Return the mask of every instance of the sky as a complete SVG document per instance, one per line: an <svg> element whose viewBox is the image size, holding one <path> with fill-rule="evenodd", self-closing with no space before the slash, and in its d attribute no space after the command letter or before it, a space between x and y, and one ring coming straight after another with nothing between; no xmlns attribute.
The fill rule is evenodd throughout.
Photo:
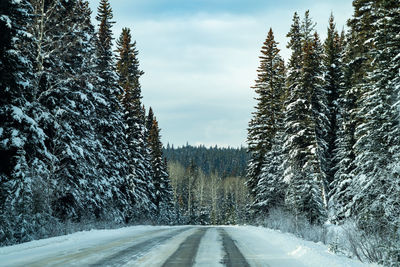
<svg viewBox="0 0 400 267"><path fill-rule="evenodd" d="M282 55L287 60L291 52L286 48L287 40L286 35L290 28L294 12L298 12L302 18L305 11L309 8L311 18L317 23L316 28L322 39L325 38L329 15L333 12L338 30L343 28L353 12L351 0L173 0L111 0L115 24L113 28L114 38L118 38L123 27L130 27L133 39L137 42L140 66L145 73L141 78L143 102L146 107L152 107L159 123L163 143L178 146L186 144L227 147L235 147L246 146L247 127L256 103L254 90L250 88L256 78L261 46L266 38L268 30L272 27ZM99 0L88 0L95 16Z"/></svg>

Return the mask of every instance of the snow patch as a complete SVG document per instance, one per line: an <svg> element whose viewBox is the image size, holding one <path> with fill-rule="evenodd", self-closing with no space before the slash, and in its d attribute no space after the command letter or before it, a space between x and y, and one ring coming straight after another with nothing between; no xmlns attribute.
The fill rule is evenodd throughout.
<svg viewBox="0 0 400 267"><path fill-rule="evenodd" d="M5 15L1 15L0 18L0 20L4 21L6 25L8 28L12 28L11 21L9 17L10 16Z"/></svg>
<svg viewBox="0 0 400 267"><path fill-rule="evenodd" d="M225 229L233 239L237 241L237 245L239 249L252 266L289 266L297 267L301 266L316 267L325 266L336 267L349 266L347 267L379 266L365 264L359 261L336 255L330 252L327 246L298 238L291 234L283 233L262 227L248 226L241 226L239 227L226 227Z"/></svg>
<svg viewBox="0 0 400 267"><path fill-rule="evenodd" d="M20 107L12 106L11 110L12 108L13 118L15 119L19 122L21 122L24 116L22 109L18 108Z"/></svg>
<svg viewBox="0 0 400 267"><path fill-rule="evenodd" d="M206 267L207 266L219 267L225 266L221 263L225 253L223 249L223 246L221 238L215 227L212 227L207 230L200 243L195 261L194 266L202 266Z"/></svg>
<svg viewBox="0 0 400 267"><path fill-rule="evenodd" d="M296 257L301 257L305 255L308 251L308 249L307 248L302 246L298 246L298 248L293 251L288 253L288 254L293 256Z"/></svg>

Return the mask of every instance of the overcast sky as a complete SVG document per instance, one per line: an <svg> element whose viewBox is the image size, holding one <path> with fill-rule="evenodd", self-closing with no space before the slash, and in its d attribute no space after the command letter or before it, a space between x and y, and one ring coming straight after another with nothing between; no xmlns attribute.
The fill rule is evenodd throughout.
<svg viewBox="0 0 400 267"><path fill-rule="evenodd" d="M174 0L113 0L111 1L115 23L113 31L117 39L123 27L129 27L137 44L141 68L145 73L141 79L143 101L146 107L152 107L158 119L164 144L170 143L176 146L188 143L192 145L200 144L237 147L246 144L247 125L255 104L253 90L250 88L254 83L259 62L260 49L270 27L272 27L283 57L288 58L290 54L286 47L287 40L286 36L291 24L293 14L296 10L302 17L308 8L313 19L317 24L316 30L325 39L328 19L331 12L334 14L338 29L342 29L352 14L351 0ZM99 0L89 0L92 10L96 13Z"/></svg>

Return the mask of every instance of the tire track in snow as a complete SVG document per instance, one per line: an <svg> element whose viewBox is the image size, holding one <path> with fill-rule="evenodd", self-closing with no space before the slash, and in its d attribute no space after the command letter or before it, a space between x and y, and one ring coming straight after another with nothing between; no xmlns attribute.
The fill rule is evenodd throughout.
<svg viewBox="0 0 400 267"><path fill-rule="evenodd" d="M250 266L243 255L238 248L233 240L224 229L220 228L219 227L218 231L222 237L223 247L225 251L225 255L223 259L223 264L224 264L228 267L250 267Z"/></svg>
<svg viewBox="0 0 400 267"><path fill-rule="evenodd" d="M177 235L185 231L190 229L190 227L180 229L169 232L165 235L155 237L150 239L143 242L138 243L132 246L128 247L100 260L100 261L90 265L89 266L122 266L131 261L134 261L141 257L156 246L167 241Z"/></svg>
<svg viewBox="0 0 400 267"><path fill-rule="evenodd" d="M179 247L166 261L163 265L163 267L182 267L193 266L196 257L200 242L202 238L208 229L209 228L198 228L196 232L185 239Z"/></svg>
<svg viewBox="0 0 400 267"><path fill-rule="evenodd" d="M168 229L159 229L152 231L148 231L141 234L105 243L97 246L85 248L81 248L75 252L62 252L58 255L28 263L28 266L36 267L51 266L66 266L64 265L88 266L94 262L98 262L99 258L103 259L104 255L109 255L113 250L118 252L123 247L130 243L141 244L145 243L153 239L152 236L156 236L153 238L158 238L160 233L162 237L164 232ZM191 228L184 228L173 231L176 232L181 232ZM141 239L145 241L140 242ZM27 266L24 264L20 266Z"/></svg>

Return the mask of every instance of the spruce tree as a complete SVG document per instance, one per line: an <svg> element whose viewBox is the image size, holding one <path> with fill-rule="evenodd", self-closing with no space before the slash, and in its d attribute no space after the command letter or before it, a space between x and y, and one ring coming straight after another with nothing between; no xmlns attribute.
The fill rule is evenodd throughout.
<svg viewBox="0 0 400 267"><path fill-rule="evenodd" d="M337 222L349 216L346 206L351 202L352 195L349 192L349 187L351 184L353 179L351 174L354 167L354 160L355 156L353 147L355 143L354 128L355 130L355 120L353 120L353 110L355 109L356 97L353 90L351 90L351 78L353 69L350 66L352 51L352 47L349 41L352 35L348 34L343 39L341 36L342 52L341 58L342 62L341 68L342 70L342 74L340 78L341 82L338 93L338 112L337 121L338 127L336 143L336 149L333 160L334 164L334 178L330 186L330 206L331 210L330 219Z"/></svg>
<svg viewBox="0 0 400 267"><path fill-rule="evenodd" d="M386 248L390 264L396 264L400 261L398 257L400 250L400 245L398 241L398 237L391 235L396 229L400 229L400 145L400 131L399 122L400 116L399 112L392 112L400 109L400 41L400 9L397 1L384 1L380 9L381 14L378 26L377 42L377 47L382 47L384 52L380 60L380 66L386 66L385 77L381 79L386 88L390 88L392 105L391 110L391 115L395 115L390 131L388 134L388 140L391 144L390 152L391 162L387 168L390 172L391 180L390 178L389 185L385 186L385 197L382 204L385 212L383 222L387 225L386 229L386 236L392 236L391 241L387 243Z"/></svg>
<svg viewBox="0 0 400 267"><path fill-rule="evenodd" d="M96 117L95 126L98 133L98 137L106 155L101 158L100 166L102 174L98 182L101 187L103 193L103 197L112 210L107 214L114 217L117 222L123 218L127 206L126 197L122 192L125 192L126 178L128 174L128 168L126 154L126 139L125 141L122 107L118 99L123 92L122 88L118 85L118 76L115 70L115 63L113 58L112 45L112 33L111 29L114 22L112 20L113 17L111 8L108 0L101 0L98 9L98 13L96 17L99 23L99 28L97 33L96 50L96 70L98 78L94 82L94 88L100 97L96 99L95 105L96 111Z"/></svg>
<svg viewBox="0 0 400 267"><path fill-rule="evenodd" d="M155 203L157 207L158 214L158 218L159 222L164 223L171 222L172 218L173 206L173 193L166 164L163 154L162 147L160 132L156 118L154 118L152 126L149 132L149 136L148 137L151 154L151 160L153 171L153 178L156 198Z"/></svg>
<svg viewBox="0 0 400 267"><path fill-rule="evenodd" d="M266 212L272 207L281 203L283 198L282 179L282 174L280 170L279 158L273 158L279 154L280 147L277 143L277 132L281 131L279 122L282 118L282 105L284 93L284 87L285 71L283 59L279 56L279 50L271 28L261 50L260 65L258 69L258 78L254 87L258 96L256 110L253 114L253 118L250 124L248 138L250 157L248 168L248 179L247 184L254 197L253 207L258 212Z"/></svg>
<svg viewBox="0 0 400 267"><path fill-rule="evenodd" d="M28 241L36 237L41 223L45 223L37 213L41 212L40 207L36 208L34 204L35 192L35 184L38 180L46 177L47 169L40 156L45 151L43 131L32 117L33 106L32 101L32 67L31 56L25 50L25 45L33 41L27 30L32 18L32 8L28 1L15 1L7 0L0 3L0 29L1 33L0 42L0 160L0 222L2 226L0 230L0 242L5 245L23 241Z"/></svg>
<svg viewBox="0 0 400 267"><path fill-rule="evenodd" d="M153 125L154 118L154 114L152 109L150 106L147 117L146 118L146 126L147 132L151 132L150 131Z"/></svg>
<svg viewBox="0 0 400 267"><path fill-rule="evenodd" d="M342 63L341 59L342 53L342 43L339 34L336 29L333 15L332 13L329 19L329 24L327 32L327 37L324 43L323 65L324 69L324 89L327 95L326 102L328 114L327 115L328 122L326 135L325 139L327 146L324 153L326 160L322 167L326 175L327 184L331 184L334 179L336 151L337 137L339 126L338 120L339 112L339 91L341 90L342 82L341 83L342 75Z"/></svg>
<svg viewBox="0 0 400 267"><path fill-rule="evenodd" d="M325 81L323 78L323 48L319 39L319 35L315 32L313 36L313 40L311 41L312 47L312 51L309 56L305 56L303 65L305 77L304 78L305 85L310 87L312 91L311 104L312 111L315 124L315 133L317 144L317 161L319 166L315 168L319 171L318 180L319 186L321 187L322 199L324 203L324 207L326 208L328 204L329 190L329 182L327 177L328 175L330 163L329 138L331 127L330 122L331 112L328 101L329 93L326 89L325 85Z"/></svg>
<svg viewBox="0 0 400 267"><path fill-rule="evenodd" d="M361 100L363 93L366 88L363 84L365 84L367 74L371 69L371 60L370 51L373 45L372 42L375 29L375 16L373 12L375 1L365 0L353 0L354 12L353 18L348 21L349 31L346 37L346 41L343 47L342 65L343 69L342 84L339 94L339 100L340 108L339 115L340 125L337 142L337 151L335 157L336 166L335 171L334 180L332 185L331 202L335 205L333 218L338 221L353 216L355 208L352 200L356 193L351 187L355 181L355 160L358 154L355 150L355 146L358 137L355 135L356 129L365 120L358 111L362 105Z"/></svg>
<svg viewBox="0 0 400 267"><path fill-rule="evenodd" d="M364 119L355 129L356 142L354 148L356 155L353 173L355 178L352 184L353 200L352 208L364 227L385 228L391 223L393 214L387 213L385 196L391 186L397 183L398 175L393 169L397 162L396 153L400 143L396 134L399 128L397 103L399 99L398 90L393 83L398 76L399 64L393 64L392 59L398 55L399 51L398 36L398 23L398 8L393 1L375 1L371 16L375 18L375 31L372 48L368 51L368 55L372 60L373 69L368 72L364 81L361 86L361 95L359 102L358 117Z"/></svg>
<svg viewBox="0 0 400 267"><path fill-rule="evenodd" d="M287 80L288 92L288 99L286 104L284 148L285 152L285 180L288 184L285 201L286 205L296 216L303 215L311 222L320 222L324 219L323 192L324 175L321 169L320 150L323 143L320 137L324 134L317 123L324 122L324 114L320 112L324 106L319 106L324 97L321 82L321 54L321 49L317 34L312 36L313 25L307 13L300 28L299 18L295 12L292 27L287 37L291 37L288 47L292 49L292 54L288 68L289 75Z"/></svg>
<svg viewBox="0 0 400 267"><path fill-rule="evenodd" d="M155 208L152 195L153 188L150 162L146 155L147 153L147 142L145 124L145 112L142 108L141 103L141 89L139 79L143 72L139 69L138 52L136 48L136 43L131 40L132 39L129 28L124 28L119 39L117 41L117 63L116 68L119 75L119 83L123 90L120 100L124 111L125 133L128 150L128 154L129 174L127 178L128 190L132 202L132 206L136 209L130 212L129 220L138 219L141 215L150 219Z"/></svg>
<svg viewBox="0 0 400 267"><path fill-rule="evenodd" d="M34 62L34 98L46 111L47 116L38 117L38 122L43 128L46 135L46 147L49 156L46 157L50 172L49 180L53 181L47 191L51 198L53 215L62 221L69 220L80 220L94 216L99 217L101 213L108 214L101 210L111 205L105 204L104 199L98 197L101 191L108 188L99 185L98 181L101 176L96 168L99 164L98 159L103 157L103 152L93 125L95 114L94 101L99 95L92 90L93 86L91 82L96 75L93 71L92 56L94 49L94 28L89 20L91 12L86 1L71 1L65 2L34 0L35 17L34 26L30 28L35 39L35 48L36 56Z"/></svg>

